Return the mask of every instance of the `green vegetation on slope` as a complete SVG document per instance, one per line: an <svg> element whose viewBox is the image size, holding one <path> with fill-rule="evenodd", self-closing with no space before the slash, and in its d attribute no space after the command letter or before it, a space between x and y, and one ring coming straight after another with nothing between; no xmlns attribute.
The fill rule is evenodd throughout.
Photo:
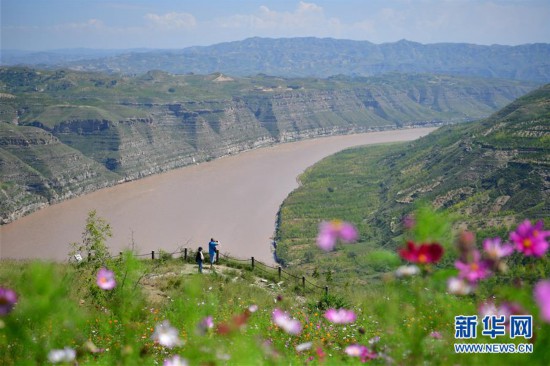
<svg viewBox="0 0 550 366"><path fill-rule="evenodd" d="M300 265L311 273L316 267L337 269L341 279L355 272L367 275L385 270L371 262L381 254L368 254L385 249L392 251L403 242L401 219L416 207L417 203L425 202L436 208L445 209L456 221L456 227L480 230L485 234L499 234L525 217L548 220L550 216L550 118L550 84L509 105L501 111L480 122L443 127L428 136L411 143L388 146L377 146L351 149L327 158L306 171L301 177L301 187L289 195L281 207L278 230L278 256L289 265ZM315 249L315 239L319 221L334 218L349 221L358 226L361 242L353 247L345 246L332 253L321 253Z"/></svg>

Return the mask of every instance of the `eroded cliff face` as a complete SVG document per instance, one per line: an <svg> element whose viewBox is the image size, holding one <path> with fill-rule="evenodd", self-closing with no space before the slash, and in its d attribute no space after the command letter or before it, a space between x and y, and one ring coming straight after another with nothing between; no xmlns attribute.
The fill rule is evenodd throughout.
<svg viewBox="0 0 550 366"><path fill-rule="evenodd" d="M215 101L145 104L134 103L133 107L147 112L150 118L113 121L97 120L63 121L50 132L62 142L80 151L120 176L121 180L131 180L197 162L201 162L245 150L280 142L284 142L325 135L353 133L401 127L435 125L445 122L428 107L416 106L414 114L412 108L401 101L406 95L376 97L352 91L332 92L328 91L303 93L295 92L237 97L221 101ZM454 119L459 120L473 119L477 116L455 113Z"/></svg>
<svg viewBox="0 0 550 366"><path fill-rule="evenodd" d="M25 126L15 126L0 123L0 188L0 223L7 223L44 206L93 191L115 183L117 176L97 162L85 156L80 152L65 145L56 137L50 133L40 128Z"/></svg>
<svg viewBox="0 0 550 366"><path fill-rule="evenodd" d="M31 85L20 83L16 72L4 73L5 82L13 84L9 101L0 110L0 196L0 223L7 223L42 206L108 186L250 149L277 143L326 135L354 133L404 127L429 126L483 118L533 87L515 82L471 83L453 79L423 78L367 81L325 80L289 81L284 79L236 80L219 76L173 76L160 72L148 74L140 78L98 83L98 75L59 73L48 75L24 70L23 75L32 74L37 81ZM57 88L44 99L44 92L70 77L75 86L69 91ZM154 98L143 98L144 93L160 95ZM190 97L188 91L196 93L200 97Z"/></svg>

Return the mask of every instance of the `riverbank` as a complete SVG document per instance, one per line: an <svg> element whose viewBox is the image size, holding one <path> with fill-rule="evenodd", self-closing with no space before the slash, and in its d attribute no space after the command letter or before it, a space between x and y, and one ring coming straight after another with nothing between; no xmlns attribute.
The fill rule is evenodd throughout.
<svg viewBox="0 0 550 366"><path fill-rule="evenodd" d="M413 140L431 132L435 128L418 128L326 137L283 144L252 150L201 164L189 166L153 176L107 188L47 207L0 228L1 245L0 258L34 258L56 260L66 260L70 242L80 241L87 213L94 209L111 224L114 236L107 242L113 254L132 245L141 252L157 250L173 251L179 247L204 247L212 236L220 241L220 250L236 257L248 258L252 256L269 263L274 263L270 245L279 206L286 196L299 185L295 178L308 167L325 157L348 147L371 144Z"/></svg>

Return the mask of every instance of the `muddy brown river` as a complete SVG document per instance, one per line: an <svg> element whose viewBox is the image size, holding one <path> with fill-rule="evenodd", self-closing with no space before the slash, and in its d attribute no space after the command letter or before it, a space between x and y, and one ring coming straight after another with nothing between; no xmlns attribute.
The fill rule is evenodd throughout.
<svg viewBox="0 0 550 366"><path fill-rule="evenodd" d="M412 140L432 132L434 128L422 128L318 138L257 149L193 166L189 166L158 175L104 189L48 207L6 225L0 226L0 258L67 260L71 242L80 241L88 211L95 210L112 225L113 236L107 244L114 255L133 244L138 253L148 253L161 249L172 253L183 246L194 250L199 246L207 247L208 240L213 237L219 240L221 252L240 258L254 257L268 263L273 263L271 244L278 208L289 193L298 187L297 178L305 169L323 158L348 147L370 144Z"/></svg>

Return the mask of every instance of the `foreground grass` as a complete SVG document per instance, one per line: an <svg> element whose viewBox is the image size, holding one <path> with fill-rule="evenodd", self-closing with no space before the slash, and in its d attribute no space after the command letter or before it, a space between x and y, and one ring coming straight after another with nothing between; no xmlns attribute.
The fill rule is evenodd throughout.
<svg viewBox="0 0 550 366"><path fill-rule="evenodd" d="M516 364L546 365L549 359L547 344L550 337L549 325L538 320L538 310L532 299L532 287L529 283L512 289L488 283L468 297L453 296L446 292L446 279L452 273L440 269L430 276L402 279L389 276L369 287L341 288L339 292L324 298L299 296L290 290L267 291L254 286L250 274L240 270L230 270L224 274L178 274L179 262L169 261L161 265L137 260L128 252L121 261L103 263L114 270L117 286L109 292L96 288L92 264L78 267L42 262L2 262L0 269L0 284L16 290L19 300L12 312L1 318L0 341L0 360L3 365L30 365L47 363L50 350L67 348L76 349L79 365L157 365L174 355L180 355L192 364L264 365L289 364L358 364L360 360L345 354L344 349L351 344L366 344L379 356L370 362L377 364L435 365ZM533 340L481 337L465 343L533 343L533 354L458 354L454 352L454 317L461 314L476 314L479 303L490 296L497 300L518 301L535 319ZM151 339L156 326L166 319L177 331L183 345L172 348L165 347ZM272 322L272 311L276 308L283 309L302 324L304 330L298 335L287 334ZM357 320L350 324L332 324L323 317L327 307L345 307L357 313ZM140 284L145 276L156 275L155 287L164 294L162 302L151 302ZM200 331L199 325L208 316L213 316L214 328ZM298 352L295 346L312 341L310 349ZM250 312L251 305L257 306L258 311Z"/></svg>

